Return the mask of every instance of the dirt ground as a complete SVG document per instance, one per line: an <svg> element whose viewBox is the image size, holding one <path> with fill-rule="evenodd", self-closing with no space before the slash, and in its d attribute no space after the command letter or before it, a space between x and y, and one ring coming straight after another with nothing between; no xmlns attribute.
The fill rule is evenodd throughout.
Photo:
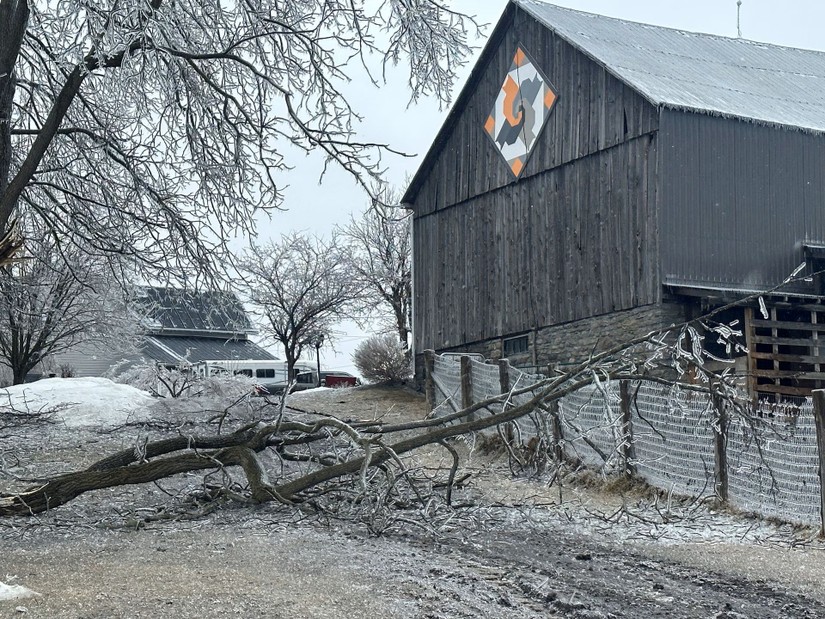
<svg viewBox="0 0 825 619"><path fill-rule="evenodd" d="M808 531L714 511L710 506L678 501L665 512L650 496L631 488L608 489L585 475L551 484L552 474L512 479L504 457L473 442L461 445L470 485L459 497L464 505L428 525L391 526L379 537L355 523L331 520L274 505L225 507L198 519L143 522L141 518L186 483L197 485L203 479L194 474L179 481L95 492L40 517L0 520L0 582L23 585L41 594L37 597L0 602L0 617L87 618L129 617L281 617L293 619L334 617L467 618L561 617L575 619L636 618L825 618L825 546ZM27 430L25 445L20 436L0 439L3 468L22 478L79 468L113 450L130 444L148 428L139 424L114 434L57 425ZM423 417L427 411L421 396L402 389L365 388L304 393L292 400L295 407L334 414L345 419L380 417L389 422ZM435 448L421 457L430 465L448 456Z"/></svg>

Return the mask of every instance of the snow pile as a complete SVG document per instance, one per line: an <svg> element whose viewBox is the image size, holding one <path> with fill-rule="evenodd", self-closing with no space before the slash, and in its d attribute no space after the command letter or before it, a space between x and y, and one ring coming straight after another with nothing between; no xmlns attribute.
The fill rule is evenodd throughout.
<svg viewBox="0 0 825 619"><path fill-rule="evenodd" d="M21 585L8 585L0 581L0 601L20 599L38 596L41 595Z"/></svg>
<svg viewBox="0 0 825 619"><path fill-rule="evenodd" d="M145 392L124 384L117 384L106 378L54 378L41 380L37 382L0 389L0 408L12 408L18 411L41 411L56 410L56 419L62 419L68 427L104 426L115 426L130 421L141 420L148 417L149 408L157 401Z"/></svg>

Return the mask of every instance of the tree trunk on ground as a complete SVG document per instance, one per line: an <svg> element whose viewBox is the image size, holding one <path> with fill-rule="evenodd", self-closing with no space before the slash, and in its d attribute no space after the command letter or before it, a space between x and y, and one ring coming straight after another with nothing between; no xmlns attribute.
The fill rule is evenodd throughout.
<svg viewBox="0 0 825 619"><path fill-rule="evenodd" d="M545 394L541 394L521 405L487 417L470 421L463 421L478 410L503 401L508 395L498 396L446 417L384 427L369 421L359 433L353 426L333 418L324 418L312 423L286 421L262 426L242 428L232 434L207 437L179 437L149 443L140 450L127 449L99 461L85 470L57 476L19 493L0 494L0 517L34 515L65 504L86 492L119 486L147 483L182 473L236 466L243 468L250 490L248 499L252 502L280 501L287 503L303 501L305 492L325 483L360 473L363 478L367 468L379 466L409 451L431 444L437 444L448 438L480 430L518 418L532 411ZM270 482L257 454L266 448L312 442L329 437L323 430L331 430L349 438L353 444L360 446L364 455L322 464L318 469L292 479L282 479L279 484ZM387 446L376 441L379 436L410 429L421 429L416 435ZM569 390L565 389L552 397L560 397Z"/></svg>

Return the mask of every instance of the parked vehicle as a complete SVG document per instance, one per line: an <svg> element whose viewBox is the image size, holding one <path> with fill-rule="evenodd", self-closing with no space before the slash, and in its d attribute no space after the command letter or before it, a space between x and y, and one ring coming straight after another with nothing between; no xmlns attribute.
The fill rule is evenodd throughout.
<svg viewBox="0 0 825 619"><path fill-rule="evenodd" d="M348 387L360 385L360 380L355 376L349 373L340 371L321 371L320 376L322 386L331 387Z"/></svg>
<svg viewBox="0 0 825 619"><path fill-rule="evenodd" d="M281 393L288 387L287 362L277 360L268 361L254 360L207 360L199 363L194 368L200 377L227 375L239 375L246 376L253 380L257 392L262 395ZM312 388L317 385L317 372L311 364L299 362L294 365L295 386L293 390L298 391Z"/></svg>

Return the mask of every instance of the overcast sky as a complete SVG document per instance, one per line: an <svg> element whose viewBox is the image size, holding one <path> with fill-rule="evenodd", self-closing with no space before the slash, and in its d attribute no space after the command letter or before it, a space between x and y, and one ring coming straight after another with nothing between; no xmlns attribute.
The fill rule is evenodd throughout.
<svg viewBox="0 0 825 619"><path fill-rule="evenodd" d="M388 84L377 90L366 80L352 73L352 102L364 119L358 130L361 137L389 143L396 149L416 156L409 158L396 157L386 161L387 181L403 189L405 179L414 173L433 140L449 110L439 110L437 101L425 100L409 107L409 94L405 89L403 68L399 67L396 74L390 75ZM360 214L366 208L366 197L345 173L331 169L319 185L322 161L319 157L298 155L289 162L295 167L284 180L289 184L284 205L288 210L260 223L260 233L263 238L277 238L281 233L292 230L303 230L325 235L336 225L344 224L352 214ZM557 0L552 4L613 17L685 30L735 37L737 33L737 1L732 0ZM795 47L825 51L825 1L816 0L741 0L741 28L743 38ZM330 350L322 351L322 366L354 372L350 357L353 349L367 335L350 323L340 327L336 352ZM507 0L443 0L462 12L476 15L480 22L489 24L484 37L475 42L477 56L507 4ZM457 97L475 61L474 56L463 69L453 97Z"/></svg>

